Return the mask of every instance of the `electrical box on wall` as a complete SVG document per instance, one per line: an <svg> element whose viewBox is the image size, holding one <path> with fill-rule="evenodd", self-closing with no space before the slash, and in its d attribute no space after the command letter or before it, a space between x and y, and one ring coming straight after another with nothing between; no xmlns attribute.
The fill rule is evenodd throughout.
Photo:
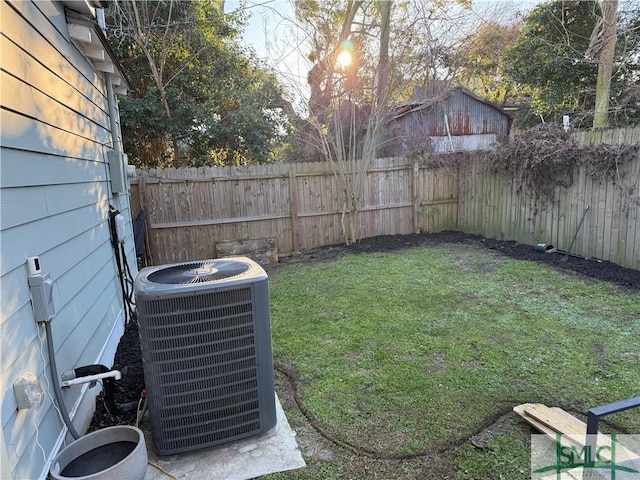
<svg viewBox="0 0 640 480"><path fill-rule="evenodd" d="M112 193L126 193L128 189L127 174L127 156L113 149L107 150L107 152L111 181L111 189Z"/></svg>
<svg viewBox="0 0 640 480"><path fill-rule="evenodd" d="M30 409L39 409L44 401L44 392L36 376L30 372L26 372L14 382L13 386L17 407L19 410Z"/></svg>
<svg viewBox="0 0 640 480"><path fill-rule="evenodd" d="M53 283L48 272L44 274L30 275L28 279L31 295L33 309L36 322L49 322L55 314L55 307L53 297Z"/></svg>

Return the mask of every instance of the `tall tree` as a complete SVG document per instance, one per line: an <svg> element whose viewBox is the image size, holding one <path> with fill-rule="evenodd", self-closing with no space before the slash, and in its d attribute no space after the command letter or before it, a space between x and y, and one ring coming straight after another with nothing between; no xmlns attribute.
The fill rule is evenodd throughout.
<svg viewBox="0 0 640 480"><path fill-rule="evenodd" d="M387 101L389 86L390 67L389 62L390 19L392 2L383 0L379 3L380 15L380 33L379 58L377 67L375 83L376 91L376 107L381 110L385 109L387 105Z"/></svg>
<svg viewBox="0 0 640 480"><path fill-rule="evenodd" d="M610 20L614 12L603 13L599 2L579 0L555 0L535 7L524 19L523 26L515 45L505 56L505 70L522 90L530 93L532 110L536 115L552 115L571 114L573 126L592 127L600 66L584 53L598 51L602 56L605 38L603 29L597 27L598 21L606 16ZM608 99L612 102L607 109L602 103L598 108L600 115L608 113L609 121L619 125L635 124L640 118L638 83L640 76L640 30L640 8L630 3L631 7L618 12L617 31L617 43L608 36L609 47L613 49L613 60L609 71L608 62L600 62L601 87L610 70L611 74L610 92L606 95L602 89L600 100ZM614 28L615 22L609 20L608 25Z"/></svg>
<svg viewBox="0 0 640 480"><path fill-rule="evenodd" d="M598 60L598 72L596 89L595 110L593 122L593 128L603 128L609 126L608 113L611 81L617 36L618 10L618 0L600 0L602 16L593 31L589 47L586 54Z"/></svg>
<svg viewBox="0 0 640 480"><path fill-rule="evenodd" d="M337 2L329 4L323 4L315 0L301 0L295 2L296 18L308 26L312 50L309 54L309 58L314 64L308 74L308 83L310 87L309 112L311 116L323 116L330 108L335 91L335 84L336 62L341 49L352 33L353 24L357 13L364 2L351 0L344 2Z"/></svg>
<svg viewBox="0 0 640 480"><path fill-rule="evenodd" d="M390 31L390 21L392 8L392 1L383 1L379 2L380 16L380 39L378 63L374 81L375 93L375 105L373 105L373 113L370 117L368 131L368 138L365 138L365 150L367 149L366 142L374 142L370 152L374 157L377 153L378 146L382 143L384 132L384 124L388 110L388 99L390 91L390 74L389 53Z"/></svg>
<svg viewBox="0 0 640 480"><path fill-rule="evenodd" d="M238 40L244 20L240 15L224 15L222 0L203 1L165 0L151 2L138 0L128 1L113 1L108 12L109 33L115 45L116 53L127 70L134 91L120 103L125 148L136 164L143 166L181 166L220 163L261 162L269 160L271 151L288 124L283 112L288 106L284 100L281 86L270 72L239 47Z"/></svg>
<svg viewBox="0 0 640 480"><path fill-rule="evenodd" d="M598 4L587 0L570 1L562 0L556 0L535 7L525 18L523 28L514 46L505 57L505 69L520 86L532 88L533 103L539 114L557 109L574 109L584 104L585 98L582 94L596 83L596 67L584 57L596 19Z"/></svg>
<svg viewBox="0 0 640 480"><path fill-rule="evenodd" d="M455 61L458 66L456 80L463 85L484 98L503 105L519 93L510 77L505 71L503 58L506 52L514 45L519 33L519 26L515 24L503 24L496 21L490 21L482 24L474 33L463 38L457 49Z"/></svg>

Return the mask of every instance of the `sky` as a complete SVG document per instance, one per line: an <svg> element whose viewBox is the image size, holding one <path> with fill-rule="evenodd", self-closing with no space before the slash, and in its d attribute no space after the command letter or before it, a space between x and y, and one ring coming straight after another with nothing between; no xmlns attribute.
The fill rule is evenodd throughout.
<svg viewBox="0 0 640 480"><path fill-rule="evenodd" d="M244 2L246 11L252 16L243 36L244 43L253 49L259 58L265 62L287 86L300 103L308 94L306 77L311 65L304 50L302 33L292 20L294 16L292 4L287 0L249 0ZM240 2L236 0L226 0L224 9L228 12L239 8Z"/></svg>
<svg viewBox="0 0 640 480"><path fill-rule="evenodd" d="M243 36L244 43L255 51L258 57L263 60L289 89L293 97L294 108L298 107L302 108L308 96L308 89L306 80L311 64L306 58L303 33L295 26L292 3L288 0L246 0L242 3L238 0L225 0L225 9L228 13L241 7L252 16ZM472 9L468 12L469 22L478 22L501 11L527 11L546 0L474 0Z"/></svg>

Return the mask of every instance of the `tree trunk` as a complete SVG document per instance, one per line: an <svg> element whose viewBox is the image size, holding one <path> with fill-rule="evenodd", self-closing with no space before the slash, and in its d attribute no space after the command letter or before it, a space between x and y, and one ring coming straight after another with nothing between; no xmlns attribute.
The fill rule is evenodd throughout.
<svg viewBox="0 0 640 480"><path fill-rule="evenodd" d="M349 0L347 4L340 34L335 47L332 52L327 58L321 59L311 68L307 79L310 89L309 109L311 116L316 116L324 121L333 95L333 78L336 60L343 42L348 39L357 12L362 4L362 0L356 1Z"/></svg>
<svg viewBox="0 0 640 480"><path fill-rule="evenodd" d="M618 0L601 0L602 20L602 24L601 37L602 45L597 53L598 67L598 73L596 91L595 111L593 123L593 128L605 128L609 126L608 117L608 113L610 93L610 87L617 35Z"/></svg>
<svg viewBox="0 0 640 480"><path fill-rule="evenodd" d="M389 53L390 23L391 1L382 1L380 4L381 27L379 59L376 80L376 92L377 96L376 103L378 110L384 110L387 105L389 74Z"/></svg>
<svg viewBox="0 0 640 480"><path fill-rule="evenodd" d="M135 1L130 3L134 16L136 29L136 33L133 38L143 51L148 61L153 79L158 89L161 101L167 120L171 122L171 109L167 99L166 86L163 77L164 64L166 59L167 45L166 39L169 28L169 24L174 0L170 0L168 21L165 27L163 47L158 63L155 59L147 40L143 27L149 24L149 15L146 9L148 5L144 4L145 11L143 9L144 24L140 17L140 14ZM174 151L174 162L178 167L179 153L177 140L171 141Z"/></svg>
<svg viewBox="0 0 640 480"><path fill-rule="evenodd" d="M373 158L377 157L377 147L382 143L382 139L384 120L388 101L389 83L389 56L390 18L392 1L381 1L380 6L381 29L379 58L375 81L376 93L373 120L370 125L373 129L373 140L374 144L372 150Z"/></svg>

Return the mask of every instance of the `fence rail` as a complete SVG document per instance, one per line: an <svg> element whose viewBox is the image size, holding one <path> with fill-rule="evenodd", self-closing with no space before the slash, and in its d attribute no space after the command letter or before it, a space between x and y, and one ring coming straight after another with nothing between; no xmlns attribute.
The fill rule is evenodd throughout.
<svg viewBox="0 0 640 480"><path fill-rule="evenodd" d="M357 217L357 232L359 237L454 230L529 244L546 243L567 249L586 206L589 210L572 251L580 255L612 261L626 267L640 269L640 157L620 166L616 179L592 179L583 168L576 171L571 187L557 189L557 202L537 199L502 175L484 172L472 155L470 161L452 168L429 166L429 158L414 159L400 158L378 159L368 167L363 188L363 205ZM315 162L237 167L151 170L139 172L131 187L133 214L143 209L147 212L148 249L152 264L160 264L217 257L216 244L232 240L274 237L280 255L342 242L342 214L344 200L339 181L328 163Z"/></svg>

